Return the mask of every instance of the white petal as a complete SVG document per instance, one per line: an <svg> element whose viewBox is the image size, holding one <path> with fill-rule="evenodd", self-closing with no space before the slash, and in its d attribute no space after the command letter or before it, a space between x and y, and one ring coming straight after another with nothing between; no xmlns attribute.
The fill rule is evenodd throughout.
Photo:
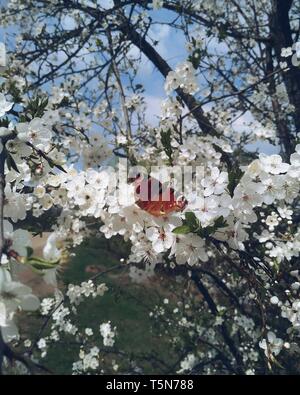
<svg viewBox="0 0 300 395"><path fill-rule="evenodd" d="M38 309L40 305L40 302L38 298L34 295L27 295L23 297L22 297L20 305L23 310L28 311L34 311Z"/></svg>

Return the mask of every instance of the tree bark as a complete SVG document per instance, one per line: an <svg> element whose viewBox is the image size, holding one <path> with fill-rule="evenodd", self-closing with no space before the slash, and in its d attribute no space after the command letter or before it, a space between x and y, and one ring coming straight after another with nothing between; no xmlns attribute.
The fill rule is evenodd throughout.
<svg viewBox="0 0 300 395"><path fill-rule="evenodd" d="M142 52L154 65L160 71L162 75L166 78L169 73L173 70L169 65L143 36L139 34L127 19L122 15L124 22L119 27L121 31L135 46L139 48ZM210 121L205 115L203 110L200 104L192 95L185 92L180 88L177 88L176 91L178 95L188 108L193 115L197 122L200 128L205 135L210 135L214 136L219 135L218 131L214 128Z"/></svg>
<svg viewBox="0 0 300 395"><path fill-rule="evenodd" d="M291 47L293 44L292 32L290 24L289 12L293 4L293 0L272 0L272 13L270 19L270 29L276 57L278 62L282 61L281 54L282 48ZM300 68L290 64L290 69L283 73L283 78L290 102L295 108L295 112L294 119L296 130L300 132Z"/></svg>

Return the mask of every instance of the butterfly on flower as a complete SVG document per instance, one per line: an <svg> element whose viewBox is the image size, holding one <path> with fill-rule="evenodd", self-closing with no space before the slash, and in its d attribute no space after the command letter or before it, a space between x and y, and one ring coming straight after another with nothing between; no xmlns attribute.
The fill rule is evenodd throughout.
<svg viewBox="0 0 300 395"><path fill-rule="evenodd" d="M136 203L141 209L156 217L164 216L168 215L173 212L183 211L187 204L187 200L183 197L176 198L174 189L170 187L164 185L158 180L154 178L149 176L144 176L139 174L135 177L129 179L129 182L134 182L135 189Z"/></svg>

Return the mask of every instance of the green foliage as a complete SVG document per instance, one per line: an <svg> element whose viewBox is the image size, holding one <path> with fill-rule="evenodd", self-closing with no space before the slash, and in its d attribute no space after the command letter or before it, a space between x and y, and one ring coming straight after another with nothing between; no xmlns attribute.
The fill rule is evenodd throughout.
<svg viewBox="0 0 300 395"><path fill-rule="evenodd" d="M58 266L59 262L59 260L50 261L39 257L32 256L32 254L25 260L24 264L30 265L36 273L42 274L44 269L52 269Z"/></svg>
<svg viewBox="0 0 300 395"><path fill-rule="evenodd" d="M185 220L190 228L193 232L198 230L200 225L198 220L193 212L186 212L185 215Z"/></svg>
<svg viewBox="0 0 300 395"><path fill-rule="evenodd" d="M189 226L187 225L181 225L183 226L176 227L173 231L174 234L187 234L191 232L191 230Z"/></svg>
<svg viewBox="0 0 300 395"><path fill-rule="evenodd" d="M239 167L237 167L228 172L228 190L231 197L233 197L234 191L234 190L238 184L243 174Z"/></svg>
<svg viewBox="0 0 300 395"><path fill-rule="evenodd" d="M0 119L0 127L5 127L6 129L9 125L9 120L6 116L5 118Z"/></svg>
<svg viewBox="0 0 300 395"><path fill-rule="evenodd" d="M172 233L179 234L196 233L200 228L200 224L194 213L190 212L186 212L185 215L185 220L183 221L183 225L175 228Z"/></svg>
<svg viewBox="0 0 300 395"><path fill-rule="evenodd" d="M14 170L18 173L20 173L18 168L13 158L8 152L7 149L5 154L6 156L6 163L9 170L13 169Z"/></svg>
<svg viewBox="0 0 300 395"><path fill-rule="evenodd" d="M192 42L194 50L193 50L192 54L188 57L188 61L190 61L195 69L196 70L197 70L200 64L200 63L202 56L202 50L199 48L197 48L197 42L193 36L192 38Z"/></svg>
<svg viewBox="0 0 300 395"><path fill-rule="evenodd" d="M32 247L27 246L26 248L27 252L27 258L29 258L33 256L33 253L34 251Z"/></svg>
<svg viewBox="0 0 300 395"><path fill-rule="evenodd" d="M9 77L9 73L7 73L8 81L8 90L9 92L12 97L12 101L15 103L22 103L23 99L19 88L17 86L16 82L11 80ZM6 73L4 73L4 77L6 77Z"/></svg>
<svg viewBox="0 0 300 395"><path fill-rule="evenodd" d="M227 224L222 215L219 218L215 220L213 225L203 228L200 225L200 229L197 234L203 238L208 237L219 229L227 226Z"/></svg>
<svg viewBox="0 0 300 395"><path fill-rule="evenodd" d="M230 25L227 21L224 23L220 23L218 26L218 28L219 40L222 41L228 36L228 29L230 26Z"/></svg>
<svg viewBox="0 0 300 395"><path fill-rule="evenodd" d="M96 38L95 42L97 46L97 47L102 48L103 48L103 41L101 39L97 38Z"/></svg>
<svg viewBox="0 0 300 395"><path fill-rule="evenodd" d="M109 289L103 296L90 299L80 305L77 324L80 329L88 327L92 329L95 334L99 333L99 324L110 320L113 326L117 326L116 348L129 357L138 359L146 374L161 373L161 367L153 364L151 357L153 355L172 365L178 360L181 350L176 355L171 348L168 337L160 337L155 334L152 329L153 322L149 314L161 300L162 295L170 297L167 287L159 286L157 281L153 280L145 286L133 284L128 276L126 265L124 265L124 270L111 271L104 274L99 279L99 283L105 282ZM66 284L79 284L83 281L87 281L92 275L85 270L90 265L95 265L104 272L121 263L117 254L127 255L123 240L117 238L109 241L112 245L108 248L108 241L104 239L95 239L85 240L76 250L76 254L62 274L62 281ZM66 338L64 345L64 354L61 353L61 343L54 344L49 349L47 355L43 361L55 374L71 374L70 369L73 361L78 359L78 345ZM126 358L122 361L119 355L118 365L126 369ZM167 285L173 284L177 287L181 286L168 278ZM101 348L101 339L96 345ZM110 362L106 361L105 366L109 367ZM115 348L106 351L112 351L112 356ZM112 357L104 355L104 359Z"/></svg>
<svg viewBox="0 0 300 395"><path fill-rule="evenodd" d="M47 156L45 159L46 159L50 167L53 168L55 167L61 171L65 173L67 173L67 171L60 165L54 162L51 158Z"/></svg>
<svg viewBox="0 0 300 395"><path fill-rule="evenodd" d="M213 225L209 226L203 228L199 222L199 221L193 212L186 212L185 215L185 219L183 225L176 227L173 231L174 234L183 234L194 233L198 235L203 238L205 238L209 236L214 233L217 229L228 226L227 225L227 224L223 217L224 216L221 216L215 220Z"/></svg>
<svg viewBox="0 0 300 395"><path fill-rule="evenodd" d="M38 97L38 96L34 98L28 103L27 109L26 109L29 115L33 118L40 117L43 115L48 104L48 98L46 97Z"/></svg>
<svg viewBox="0 0 300 395"><path fill-rule="evenodd" d="M169 161L170 166L171 165L173 160L172 157L171 137L171 131L169 128L166 132L162 131L161 132L161 142L163 146L165 152L168 157Z"/></svg>
<svg viewBox="0 0 300 395"><path fill-rule="evenodd" d="M196 70L197 70L200 64L201 58L201 50L199 49L195 49L192 54L192 55L189 56L188 59L192 64L195 69Z"/></svg>

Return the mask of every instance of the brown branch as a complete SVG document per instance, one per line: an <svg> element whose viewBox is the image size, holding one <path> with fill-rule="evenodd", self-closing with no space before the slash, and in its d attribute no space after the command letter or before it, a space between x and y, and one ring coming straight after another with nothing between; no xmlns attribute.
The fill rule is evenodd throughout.
<svg viewBox="0 0 300 395"><path fill-rule="evenodd" d="M145 38L140 34L136 30L130 22L123 14L119 14L123 21L119 28L124 35L137 47L141 50L144 55L149 59L160 72L166 78L169 73L173 70L169 65ZM191 95L185 92L181 88L177 88L176 91L178 95L188 108L191 111L199 126L205 135L219 135L219 133L213 126L205 115L203 110L201 106L197 100Z"/></svg>
<svg viewBox="0 0 300 395"><path fill-rule="evenodd" d="M165 1L163 7L169 10L179 13L183 14L190 17L195 21L202 23L205 26L209 28L217 28L224 31L226 35L227 35L238 40L252 39L260 43L264 43L272 41L270 37L264 37L257 35L259 34L254 35L250 27L249 28L249 34L244 34L236 30L234 26L224 23L220 22L216 24L216 22L205 18L201 14L197 14L195 10L189 9L183 5L180 6L166 2Z"/></svg>
<svg viewBox="0 0 300 395"><path fill-rule="evenodd" d="M231 353L234 357L236 361L236 369L237 374L244 375L243 364L243 360L241 355L233 340L229 334L226 324L223 322L220 326L222 335L224 340L228 347ZM200 292L203 296L209 308L214 316L218 316L218 310L216 305L209 292L199 277L195 272L193 272L191 277Z"/></svg>
<svg viewBox="0 0 300 395"><path fill-rule="evenodd" d="M116 54L114 53L112 37L110 32L108 29L107 35L111 57L112 70L115 76L118 89L121 103L122 110L126 127L127 146L126 149L128 157L132 163L136 163L132 150L131 146L132 142L132 130L128 110L126 104L126 100L125 93L123 87L119 70L117 64L115 60Z"/></svg>
<svg viewBox="0 0 300 395"><path fill-rule="evenodd" d="M284 48L293 46L293 40L290 22L289 13L293 3L293 0L272 0L272 11L269 23L274 45L273 45L278 63L282 60L281 55L281 50ZM290 103L295 106L295 113L294 118L296 130L300 131L300 68L295 66L290 61L290 68L287 72L283 74L283 80L289 97Z"/></svg>

